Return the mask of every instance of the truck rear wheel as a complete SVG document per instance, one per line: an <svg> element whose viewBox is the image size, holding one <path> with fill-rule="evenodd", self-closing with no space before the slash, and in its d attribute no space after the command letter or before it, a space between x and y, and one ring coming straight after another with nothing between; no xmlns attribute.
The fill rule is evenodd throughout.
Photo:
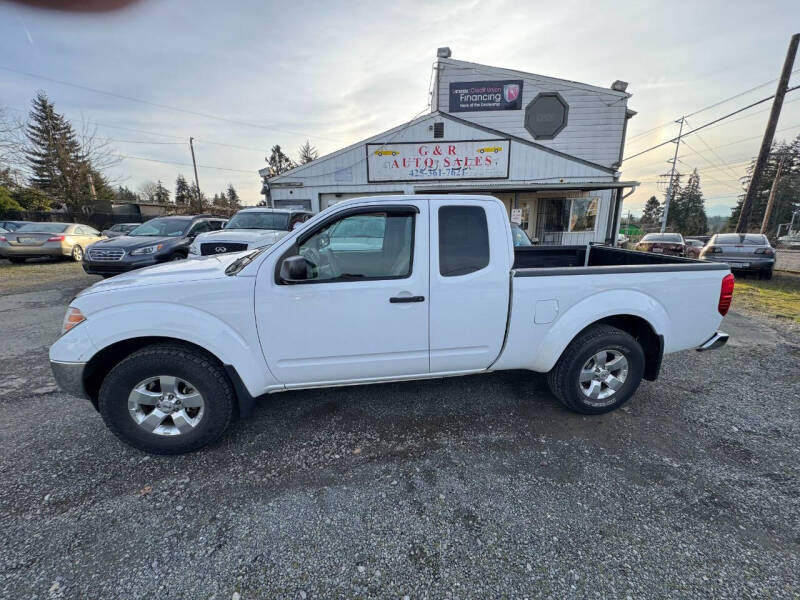
<svg viewBox="0 0 800 600"><path fill-rule="evenodd" d="M213 358L201 352L179 344L156 344L131 354L110 371L104 380L99 393L99 409L106 424L116 436L128 444L146 452L157 454L178 454L196 450L217 440L223 433L232 419L234 410L234 393L226 374Z"/></svg>
<svg viewBox="0 0 800 600"><path fill-rule="evenodd" d="M617 328L607 325L594 325L581 332L567 347L556 365L547 375L548 385L555 396L570 410L584 414L601 414L614 410L626 402L635 392L641 381L644 370L645 358L641 345L629 334Z"/></svg>

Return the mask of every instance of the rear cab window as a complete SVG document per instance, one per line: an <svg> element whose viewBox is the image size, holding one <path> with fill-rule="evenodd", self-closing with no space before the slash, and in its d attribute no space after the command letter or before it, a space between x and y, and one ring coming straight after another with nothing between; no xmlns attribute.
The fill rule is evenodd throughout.
<svg viewBox="0 0 800 600"><path fill-rule="evenodd" d="M465 275L480 270L488 266L490 257L488 228L485 208L478 206L441 206L438 212L439 242L439 272L444 277Z"/></svg>

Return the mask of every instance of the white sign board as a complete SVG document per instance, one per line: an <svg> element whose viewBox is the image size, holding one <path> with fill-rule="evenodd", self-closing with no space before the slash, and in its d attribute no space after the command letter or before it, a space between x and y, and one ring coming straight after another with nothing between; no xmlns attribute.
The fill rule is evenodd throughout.
<svg viewBox="0 0 800 600"><path fill-rule="evenodd" d="M435 142L366 144L367 151L368 182L446 180L487 179L508 178L510 139L466 141L455 142L445 141Z"/></svg>
<svg viewBox="0 0 800 600"><path fill-rule="evenodd" d="M522 209L512 209L510 219L511 223L520 224L522 223Z"/></svg>

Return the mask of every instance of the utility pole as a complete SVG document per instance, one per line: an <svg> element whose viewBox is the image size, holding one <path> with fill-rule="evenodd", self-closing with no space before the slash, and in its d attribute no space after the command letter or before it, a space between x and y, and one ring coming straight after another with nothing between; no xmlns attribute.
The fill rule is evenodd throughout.
<svg viewBox="0 0 800 600"><path fill-rule="evenodd" d="M190 137L189 141L194 171L195 180L197 195L198 208L202 210L202 204L200 200L201 197L198 177L197 168L193 146L193 137Z"/></svg>
<svg viewBox="0 0 800 600"><path fill-rule="evenodd" d="M769 222L773 208L778 185L784 160L783 156L779 163L773 183L770 192L768 202L762 222L760 233L765 234L768 228Z"/></svg>
<svg viewBox="0 0 800 600"><path fill-rule="evenodd" d="M661 229L661 233L664 233L666 228L670 202L671 202L675 185L676 169L677 159L683 127L685 120L682 116L681 119L675 122L680 123L679 133L675 142L676 144L674 156L672 162L672 167L670 175L670 180L665 201L662 219Z"/></svg>
<svg viewBox="0 0 800 600"><path fill-rule="evenodd" d="M790 78L800 39L800 34L794 34L791 39L776 92L774 98L772 107L760 150L753 171L744 200L741 207L739 218L736 228L736 233L745 233L746 231L753 203L759 189L759 182L768 159L776 128L780 115L784 98Z"/></svg>

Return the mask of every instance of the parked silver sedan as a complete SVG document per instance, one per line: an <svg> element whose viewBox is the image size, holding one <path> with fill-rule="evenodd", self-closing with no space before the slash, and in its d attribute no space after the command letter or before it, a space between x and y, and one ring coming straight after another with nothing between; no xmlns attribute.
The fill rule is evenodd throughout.
<svg viewBox="0 0 800 600"><path fill-rule="evenodd" d="M700 259L710 261L727 263L732 270L746 271L757 273L760 278L771 279L775 263L775 252L766 236L762 234L749 234L727 233L714 235L700 253Z"/></svg>
<svg viewBox="0 0 800 600"><path fill-rule="evenodd" d="M0 258L6 258L15 263L21 263L30 258L41 257L70 258L77 262L81 261L86 248L97 241L106 238L100 232L90 226L71 223L29 223L11 232L0 234Z"/></svg>

